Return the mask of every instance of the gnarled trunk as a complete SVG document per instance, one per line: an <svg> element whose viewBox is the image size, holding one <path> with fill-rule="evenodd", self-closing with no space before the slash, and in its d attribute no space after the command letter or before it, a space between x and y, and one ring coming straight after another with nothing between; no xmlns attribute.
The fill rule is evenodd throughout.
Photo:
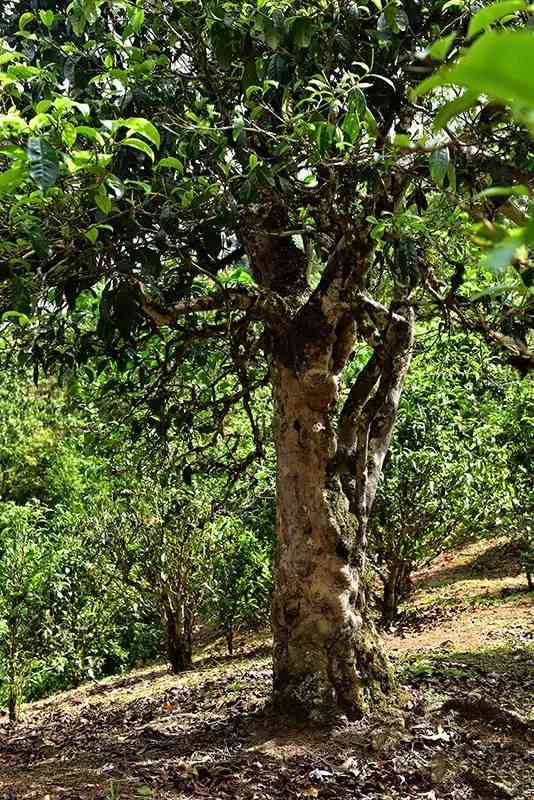
<svg viewBox="0 0 534 800"><path fill-rule="evenodd" d="M364 581L366 519L356 519L349 509L349 502L342 490L340 478L334 468L337 441L329 409L328 392L336 392L334 376L311 391L306 381L284 366L276 365L274 382L275 414L274 432L277 455L277 519L278 539L273 610L274 656L274 700L277 707L286 713L320 719L342 712L351 718L361 717L370 705L381 700L392 688L392 676L377 636L367 614Z"/></svg>

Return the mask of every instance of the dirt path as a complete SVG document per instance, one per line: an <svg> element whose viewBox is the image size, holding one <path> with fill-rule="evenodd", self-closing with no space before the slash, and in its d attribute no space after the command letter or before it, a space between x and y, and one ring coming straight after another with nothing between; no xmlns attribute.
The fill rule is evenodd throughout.
<svg viewBox="0 0 534 800"><path fill-rule="evenodd" d="M217 648L207 649L196 670L176 678L161 667L139 670L127 676L90 684L26 707L23 721L13 729L0 716L0 800L115 800L146 797L162 800L209 798L213 800L293 800L316 797L343 800L458 800L504 798L531 800L534 796L534 729L512 716L492 720L487 710L470 718L443 708L443 702L469 696L471 703L483 699L534 720L534 596L516 591L522 586L513 558L505 558L498 542L490 548L464 551L418 575L418 588L403 626L385 638L405 686L407 706L390 717L377 716L360 723L345 724L327 733L279 728L265 711L270 685L269 655L266 638L248 637L242 644L249 650L229 660Z"/></svg>

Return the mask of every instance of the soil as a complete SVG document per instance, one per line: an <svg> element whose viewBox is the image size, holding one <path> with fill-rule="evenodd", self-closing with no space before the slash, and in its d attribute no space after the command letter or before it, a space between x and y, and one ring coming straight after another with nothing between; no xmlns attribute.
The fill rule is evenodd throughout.
<svg viewBox="0 0 534 800"><path fill-rule="evenodd" d="M405 689L404 706L356 723L342 723L327 731L291 727L271 717L268 710L270 683L268 635L242 635L236 656L223 656L221 641L204 647L192 671L174 677L162 666L140 669L127 676L108 678L24 707L21 721L13 727L0 715L0 800L117 800L124 798L243 800L318 798L362 800L457 800L503 798L534 799L534 594L524 591L516 554L505 542L497 541L475 545L441 559L416 576L416 589L396 628L384 637Z"/></svg>

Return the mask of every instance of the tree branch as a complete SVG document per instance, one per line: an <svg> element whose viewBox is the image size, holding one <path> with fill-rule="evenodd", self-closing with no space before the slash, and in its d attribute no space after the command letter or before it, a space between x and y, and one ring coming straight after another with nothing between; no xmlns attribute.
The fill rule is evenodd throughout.
<svg viewBox="0 0 534 800"><path fill-rule="evenodd" d="M530 349L527 343L518 338L506 334L479 316L470 317L467 311L469 306L455 294L455 290L458 286L458 278L455 272L450 290L444 298L440 293L434 280L427 278L426 287L436 302L447 315L454 314L464 329L480 334L486 341L506 354L510 363L524 375L534 370L534 351ZM463 274L460 267L457 272Z"/></svg>
<svg viewBox="0 0 534 800"><path fill-rule="evenodd" d="M174 326L179 318L186 315L216 311L242 311L247 313L253 318L277 327L282 327L287 312L286 305L282 299L273 293L258 289L251 291L247 289L232 289L222 292L182 300L170 306L165 306L149 296L143 284L138 282L141 306L146 315L152 319L157 326Z"/></svg>
<svg viewBox="0 0 534 800"><path fill-rule="evenodd" d="M356 308L356 316L367 315L382 332L381 340L350 390L340 416L336 468L341 472L344 490L355 513L361 518L368 517L374 501L377 483L389 445L400 397L402 385L411 360L413 339L414 313L408 300L388 309L362 293Z"/></svg>

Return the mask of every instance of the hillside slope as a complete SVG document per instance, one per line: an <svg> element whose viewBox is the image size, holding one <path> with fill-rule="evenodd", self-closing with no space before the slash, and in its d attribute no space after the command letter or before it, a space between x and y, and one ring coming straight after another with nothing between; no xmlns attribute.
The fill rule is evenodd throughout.
<svg viewBox="0 0 534 800"><path fill-rule="evenodd" d="M240 652L233 659L223 655L217 642L197 658L196 669L179 677L169 675L164 667L140 669L127 676L92 683L25 707L22 721L13 729L0 717L0 800L94 800L149 797L159 800L197 798L262 800L278 798L314 798L463 800L469 798L532 798L534 794L534 595L525 592L514 554L500 541L468 548L438 561L417 577L417 591L405 610L404 622L385 638L406 688L406 706L391 717L375 716L360 723L345 724L326 733L301 728L288 731L275 723L264 710L270 688L269 645L267 637L242 637Z"/></svg>

